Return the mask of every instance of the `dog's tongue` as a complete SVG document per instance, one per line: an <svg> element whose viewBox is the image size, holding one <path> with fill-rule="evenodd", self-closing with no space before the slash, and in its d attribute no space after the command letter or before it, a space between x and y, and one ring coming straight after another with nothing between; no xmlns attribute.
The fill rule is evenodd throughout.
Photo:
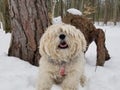
<svg viewBox="0 0 120 90"><path fill-rule="evenodd" d="M64 45L60 44L60 48L61 46L63 48L67 46L65 43Z"/></svg>
<svg viewBox="0 0 120 90"><path fill-rule="evenodd" d="M61 67L59 72L61 76L65 76L66 75L65 72L65 67L63 66Z"/></svg>

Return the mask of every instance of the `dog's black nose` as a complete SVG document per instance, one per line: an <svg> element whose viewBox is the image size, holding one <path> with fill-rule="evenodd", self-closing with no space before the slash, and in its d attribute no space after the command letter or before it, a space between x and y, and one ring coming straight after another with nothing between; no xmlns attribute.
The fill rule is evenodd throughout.
<svg viewBox="0 0 120 90"><path fill-rule="evenodd" d="M65 39L65 35L64 34L60 34L59 37L61 40Z"/></svg>

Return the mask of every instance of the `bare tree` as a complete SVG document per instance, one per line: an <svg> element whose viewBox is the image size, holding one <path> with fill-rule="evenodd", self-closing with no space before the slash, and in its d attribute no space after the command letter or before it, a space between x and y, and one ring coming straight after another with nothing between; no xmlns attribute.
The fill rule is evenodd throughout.
<svg viewBox="0 0 120 90"><path fill-rule="evenodd" d="M0 0L0 17L3 24L3 27L6 32L10 32L11 27L10 23L9 10L8 4L8 0Z"/></svg>
<svg viewBox="0 0 120 90"><path fill-rule="evenodd" d="M58 1L55 0L51 0L51 6L52 4L51 9L49 13L50 22L52 23L54 17L55 11L56 2Z"/></svg>
<svg viewBox="0 0 120 90"><path fill-rule="evenodd" d="M61 6L61 14L60 14L61 16L62 18L65 13L65 1L64 0L60 0Z"/></svg>
<svg viewBox="0 0 120 90"><path fill-rule="evenodd" d="M9 56L15 56L20 58L24 60L29 62L34 65L38 65L38 61L40 57L39 52L38 45L39 47L39 40L42 35L44 32L44 31L49 24L49 22L45 0L9 0L10 14L11 21L12 35L11 44L9 50Z"/></svg>
<svg viewBox="0 0 120 90"><path fill-rule="evenodd" d="M100 16L100 5L101 1L99 0L98 0L98 4L97 11L98 11L97 16L97 20L99 24Z"/></svg>
<svg viewBox="0 0 120 90"><path fill-rule="evenodd" d="M108 20L108 12L109 4L109 0L105 0L105 4L104 17L104 24L107 24Z"/></svg>
<svg viewBox="0 0 120 90"><path fill-rule="evenodd" d="M118 5L118 0L115 0L114 9L113 20L114 18L114 25L116 25L117 21L117 17Z"/></svg>
<svg viewBox="0 0 120 90"><path fill-rule="evenodd" d="M116 21L120 20L120 0L55 0L57 1L55 9L55 16L60 16L60 15L62 16L66 14L67 9L71 8L75 8L83 12L84 15L85 13L86 17L87 17L94 21L98 21L99 22L101 21L105 23L106 25L108 21L113 21L115 24L115 20ZM52 9L53 5L50 5L50 3L48 5L48 9ZM51 0L47 0L47 2L51 2L53 1ZM118 13L115 13L116 12Z"/></svg>
<svg viewBox="0 0 120 90"><path fill-rule="evenodd" d="M80 10L83 11L84 1L84 0L81 1Z"/></svg>

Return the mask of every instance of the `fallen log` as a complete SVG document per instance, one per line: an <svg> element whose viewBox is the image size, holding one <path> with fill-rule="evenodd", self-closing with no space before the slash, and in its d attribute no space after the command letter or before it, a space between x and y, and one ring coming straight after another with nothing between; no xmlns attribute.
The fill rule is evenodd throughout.
<svg viewBox="0 0 120 90"><path fill-rule="evenodd" d="M96 65L99 66L104 66L105 61L109 60L110 58L110 56L107 49L105 45L105 34L103 30L101 29L96 29L96 28L92 22L90 22L92 21L82 15L75 15L68 12L67 13L62 19L63 22L69 24L70 24L81 30L84 35L87 42L87 50L88 48L91 43L91 42L95 41L97 48L97 60Z"/></svg>

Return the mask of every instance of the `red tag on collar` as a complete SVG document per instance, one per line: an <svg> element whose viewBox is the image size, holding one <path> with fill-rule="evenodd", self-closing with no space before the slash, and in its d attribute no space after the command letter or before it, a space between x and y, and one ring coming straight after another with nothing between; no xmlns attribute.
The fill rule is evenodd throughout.
<svg viewBox="0 0 120 90"><path fill-rule="evenodd" d="M65 67L63 67L65 66L61 67L59 72L61 76L65 76L66 75L65 71Z"/></svg>

